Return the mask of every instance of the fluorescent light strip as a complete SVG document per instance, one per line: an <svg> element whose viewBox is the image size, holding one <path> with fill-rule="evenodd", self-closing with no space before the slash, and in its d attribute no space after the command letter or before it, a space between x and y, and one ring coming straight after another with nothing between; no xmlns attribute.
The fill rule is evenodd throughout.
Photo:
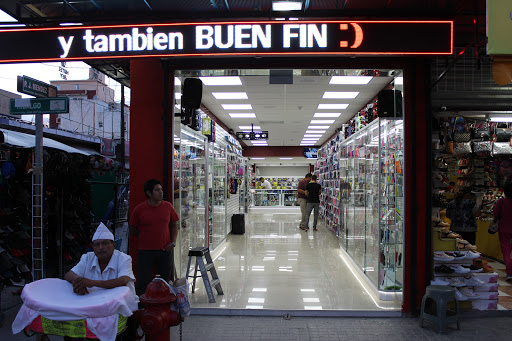
<svg viewBox="0 0 512 341"><path fill-rule="evenodd" d="M357 97L359 93L360 92L335 92L325 91L323 97L321 98L332 99L353 99Z"/></svg>
<svg viewBox="0 0 512 341"><path fill-rule="evenodd" d="M175 93L175 99L177 100L181 100L182 94L180 93Z"/></svg>
<svg viewBox="0 0 512 341"><path fill-rule="evenodd" d="M311 120L310 124L331 124L335 122L335 120Z"/></svg>
<svg viewBox="0 0 512 341"><path fill-rule="evenodd" d="M228 115L232 118L256 118L256 117L255 113L229 113Z"/></svg>
<svg viewBox="0 0 512 341"><path fill-rule="evenodd" d="M304 137L321 137L324 135L322 134L305 134Z"/></svg>
<svg viewBox="0 0 512 341"><path fill-rule="evenodd" d="M275 11L300 11L302 8L302 1L273 1L272 4L272 10Z"/></svg>
<svg viewBox="0 0 512 341"><path fill-rule="evenodd" d="M242 85L241 79L237 76L233 76L217 77L211 76L213 77L199 77L205 86L218 86L237 85Z"/></svg>
<svg viewBox="0 0 512 341"><path fill-rule="evenodd" d="M328 117L337 117L341 116L341 113L315 113L313 117L319 118L323 117L327 118Z"/></svg>
<svg viewBox="0 0 512 341"><path fill-rule="evenodd" d="M217 100L222 99L248 99L247 93L245 92L212 92L212 94Z"/></svg>
<svg viewBox="0 0 512 341"><path fill-rule="evenodd" d="M403 77L396 77L394 81L394 84L397 85L403 85Z"/></svg>
<svg viewBox="0 0 512 341"><path fill-rule="evenodd" d="M280 157L280 160L291 160L294 158L292 157Z"/></svg>
<svg viewBox="0 0 512 341"><path fill-rule="evenodd" d="M239 126L239 129L244 130L244 131L247 130L251 131L251 129L257 130L261 130L261 128L262 127L254 125L256 126L251 127L253 126Z"/></svg>
<svg viewBox="0 0 512 341"><path fill-rule="evenodd" d="M320 139L318 138L303 138L302 141L317 141Z"/></svg>
<svg viewBox="0 0 512 341"><path fill-rule="evenodd" d="M265 160L265 158L263 157L252 157L249 159L254 160Z"/></svg>
<svg viewBox="0 0 512 341"><path fill-rule="evenodd" d="M370 82L373 77L371 76L332 76L330 81L329 84L353 84L351 85L367 84Z"/></svg>
<svg viewBox="0 0 512 341"><path fill-rule="evenodd" d="M494 117L490 117L490 121L493 122L512 122L512 117L508 116L498 117L500 116L496 116Z"/></svg>
<svg viewBox="0 0 512 341"><path fill-rule="evenodd" d="M329 109L327 110L336 109L345 109L350 105L348 104L329 104L323 103L325 104L320 104L318 105L318 109Z"/></svg>
<svg viewBox="0 0 512 341"><path fill-rule="evenodd" d="M325 130L306 130L305 134L311 134L324 133L327 131Z"/></svg>
<svg viewBox="0 0 512 341"><path fill-rule="evenodd" d="M175 86L181 86L181 84L182 84L180 79L176 77L174 79Z"/></svg>
<svg viewBox="0 0 512 341"><path fill-rule="evenodd" d="M307 129L329 129L330 127L331 126L317 125L319 126L315 125L311 125L307 127L309 128Z"/></svg>
<svg viewBox="0 0 512 341"><path fill-rule="evenodd" d="M253 109L251 104L221 104L222 108L226 110L251 110Z"/></svg>
<svg viewBox="0 0 512 341"><path fill-rule="evenodd" d="M300 146L313 146L316 144L314 143L301 143Z"/></svg>

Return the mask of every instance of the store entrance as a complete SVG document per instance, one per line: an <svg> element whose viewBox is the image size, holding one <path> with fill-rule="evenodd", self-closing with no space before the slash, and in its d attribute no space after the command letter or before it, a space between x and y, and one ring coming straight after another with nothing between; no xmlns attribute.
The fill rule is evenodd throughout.
<svg viewBox="0 0 512 341"><path fill-rule="evenodd" d="M184 70L175 72L175 113L182 113L181 94L185 78L200 78L203 84L201 108L192 117L176 117L174 127L174 170L181 196L174 199L180 208L181 228L176 262L180 278L187 274L188 250L192 247L206 245L210 247L224 293L210 304L203 285L198 280L196 292L190 295L192 307L196 309L253 309L262 314L278 310L311 311L366 311L377 314L401 312L403 280L404 165L402 104L403 70L322 69L264 70L239 70ZM299 229L302 217L296 196L298 184L308 173L313 173L322 187L317 231ZM232 215L245 213L245 235L230 235ZM269 135L267 139L243 139L241 145L226 137L238 132ZM391 109L385 114L378 106L379 93L391 93ZM215 117L214 140L207 126L211 117ZM387 104L381 97L381 105Z"/></svg>

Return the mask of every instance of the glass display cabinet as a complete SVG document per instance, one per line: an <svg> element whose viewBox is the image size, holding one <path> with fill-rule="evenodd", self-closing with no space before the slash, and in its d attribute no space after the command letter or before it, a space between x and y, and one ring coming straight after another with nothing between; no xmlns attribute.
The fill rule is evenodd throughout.
<svg viewBox="0 0 512 341"><path fill-rule="evenodd" d="M361 270L380 291L391 292L401 291L403 283L403 227L404 197L403 192L404 178L403 121L399 119L389 119L379 118L341 143L340 157L341 207L340 218L345 231L340 236L340 243Z"/></svg>
<svg viewBox="0 0 512 341"><path fill-rule="evenodd" d="M228 234L226 221L227 183L226 152L226 147L224 144L212 143L210 145L211 162L212 176L211 182L212 192L212 232L210 240L210 245L212 249L216 248Z"/></svg>

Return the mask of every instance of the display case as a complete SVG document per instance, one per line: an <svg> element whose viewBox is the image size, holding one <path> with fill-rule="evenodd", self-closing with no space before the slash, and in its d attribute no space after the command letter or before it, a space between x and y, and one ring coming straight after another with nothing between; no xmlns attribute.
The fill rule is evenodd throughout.
<svg viewBox="0 0 512 341"><path fill-rule="evenodd" d="M176 204L176 210L180 218L180 231L177 245L175 255L175 264L179 265L180 276L185 275L189 249L194 247L206 245L206 222L205 218L206 210L205 203L207 199L207 194L205 185L206 167L206 137L199 133L181 124L176 124L175 139L175 177L179 180L180 193L179 198L175 199L175 204L179 202L179 210Z"/></svg>
<svg viewBox="0 0 512 341"><path fill-rule="evenodd" d="M341 207L340 217L343 221L344 235L340 236L340 243L361 270L380 291L401 291L403 284L403 223L404 201L403 188L404 184L403 139L403 121L399 119L387 119L379 118L341 143L340 157Z"/></svg>
<svg viewBox="0 0 512 341"><path fill-rule="evenodd" d="M341 187L340 185L341 181L339 169L340 165L339 159L340 155L339 148L340 150L339 134L338 137L332 140L320 151L316 169L317 169L316 175L319 177L319 183L322 187L322 191L320 197L320 215L323 219L326 226L338 236L341 236L344 228L340 215L341 200L340 191Z"/></svg>
<svg viewBox="0 0 512 341"><path fill-rule="evenodd" d="M210 182L212 190L211 215L211 230L210 245L212 249L216 248L226 237L228 233L226 220L227 184L226 144L215 143L210 143L210 157L211 180Z"/></svg>

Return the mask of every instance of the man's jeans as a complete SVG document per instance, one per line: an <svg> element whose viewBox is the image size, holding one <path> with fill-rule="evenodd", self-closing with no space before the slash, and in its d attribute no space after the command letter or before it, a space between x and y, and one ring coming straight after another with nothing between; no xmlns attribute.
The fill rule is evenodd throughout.
<svg viewBox="0 0 512 341"><path fill-rule="evenodd" d="M299 227L304 228L307 226L306 218L307 206L307 200L303 198L298 198L297 200L300 206L301 212L301 221Z"/></svg>
<svg viewBox="0 0 512 341"><path fill-rule="evenodd" d="M137 279L136 284L136 294L139 295L144 294L147 286L152 281L153 269L156 265L156 274L160 275L161 278L168 282L170 279L172 262L171 264L171 253L164 250L138 250L136 264Z"/></svg>
<svg viewBox="0 0 512 341"><path fill-rule="evenodd" d="M317 228L317 224L319 212L319 209L320 203L307 203L307 214L306 212L307 219L307 223L306 227L310 228L309 227L309 222L311 213L314 209L314 219L313 228Z"/></svg>

